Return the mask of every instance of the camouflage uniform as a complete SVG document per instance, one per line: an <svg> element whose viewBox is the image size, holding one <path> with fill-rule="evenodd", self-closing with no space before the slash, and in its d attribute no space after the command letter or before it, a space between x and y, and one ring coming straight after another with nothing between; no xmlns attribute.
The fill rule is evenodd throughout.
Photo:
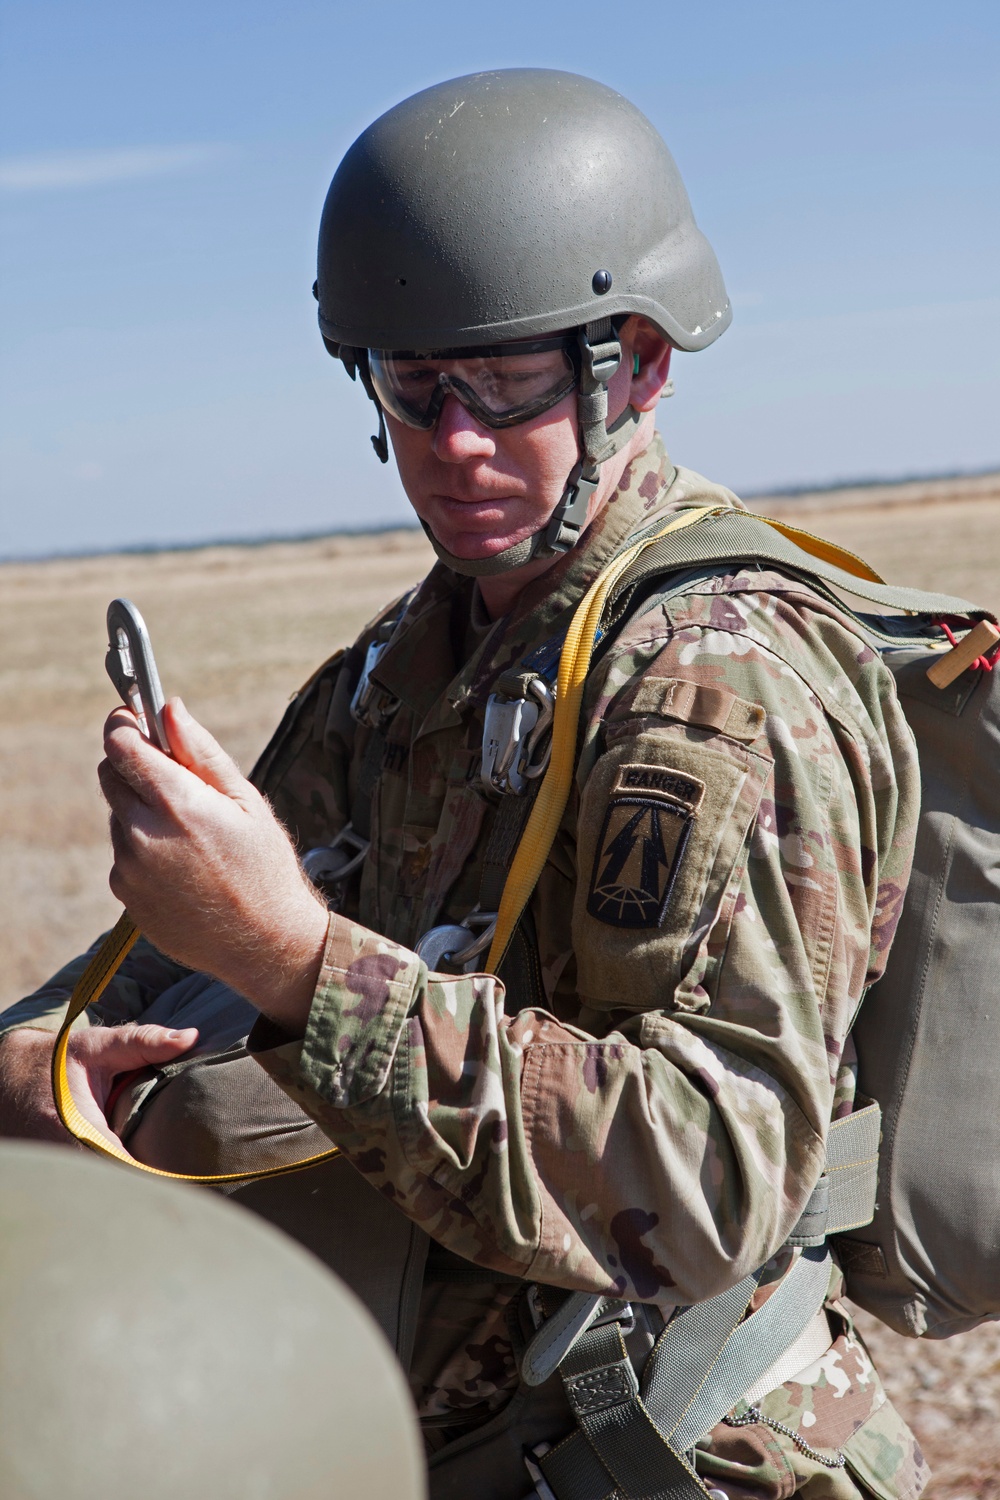
<svg viewBox="0 0 1000 1500"><path fill-rule="evenodd" d="M432 924L463 920L475 905L496 806L479 784L483 705L497 678L563 632L584 590L634 533L684 506L737 502L730 493L670 464L658 440L627 469L612 500L578 546L524 591L511 615L491 628L475 617L473 583L438 565L419 588L373 676L397 706L379 743L370 855L341 917L333 919L304 1039L292 1042L259 1027L257 1058L383 1194L448 1250L496 1273L497 1283L426 1283L411 1384L433 1448L503 1406L517 1382L510 1333L519 1278L658 1304L663 1311L712 1296L772 1257L756 1306L789 1266L782 1249L822 1170L828 1122L853 1107L854 1070L848 1032L863 990L883 971L908 874L919 792L913 746L887 671L844 616L797 581L754 567L696 582L683 596L629 620L587 682L574 791L531 904L544 1005L510 993L491 975L430 975L412 947ZM831 1285L832 1348L811 1371L723 1421L699 1447L698 1470L736 1496L919 1495L928 1473L838 1302L838 1272ZM355 726L347 708L369 633L303 688L259 768L259 779L302 848L326 843L349 818L371 764L372 730ZM177 969L146 950L130 960L109 1003L115 1018L135 1014ZM69 971L10 1018L51 1017Z"/></svg>

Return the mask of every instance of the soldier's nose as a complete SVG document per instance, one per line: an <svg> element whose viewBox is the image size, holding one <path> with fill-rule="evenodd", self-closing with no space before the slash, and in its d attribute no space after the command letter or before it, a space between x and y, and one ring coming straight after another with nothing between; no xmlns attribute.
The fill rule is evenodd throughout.
<svg viewBox="0 0 1000 1500"><path fill-rule="evenodd" d="M496 451L496 443L491 432L470 413L453 394L449 393L445 398L433 434L432 444L435 455L446 462L459 463L474 459L493 457Z"/></svg>

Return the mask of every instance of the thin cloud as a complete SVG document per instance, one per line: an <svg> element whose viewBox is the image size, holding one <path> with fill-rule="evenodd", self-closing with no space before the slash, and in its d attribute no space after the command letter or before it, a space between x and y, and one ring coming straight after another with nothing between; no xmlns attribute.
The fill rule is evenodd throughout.
<svg viewBox="0 0 1000 1500"><path fill-rule="evenodd" d="M160 147L116 148L0 159L0 192L15 193L85 188L146 179L196 170L216 164L232 154L233 148L220 142Z"/></svg>

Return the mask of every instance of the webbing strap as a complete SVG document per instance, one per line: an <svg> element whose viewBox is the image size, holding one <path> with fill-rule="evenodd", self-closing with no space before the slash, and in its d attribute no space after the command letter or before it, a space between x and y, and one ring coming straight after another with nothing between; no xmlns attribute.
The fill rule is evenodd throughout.
<svg viewBox="0 0 1000 1500"><path fill-rule="evenodd" d="M803 1213L788 1240L789 1245L818 1246L829 1236L869 1224L875 1215L877 1191L878 1158L881 1130L881 1109L877 1103L869 1102L848 1116L833 1122L828 1133L824 1171Z"/></svg>
<svg viewBox="0 0 1000 1500"><path fill-rule="evenodd" d="M522 911L541 873L565 810L574 771L577 733L584 688L596 633L609 591L635 559L657 539L690 526L713 512L709 507L681 513L654 535L632 545L619 555L590 587L574 614L561 650L550 762L504 887L498 918L486 965L487 970L496 974Z"/></svg>
<svg viewBox="0 0 1000 1500"><path fill-rule="evenodd" d="M958 597L888 586L869 565L850 551L777 520L734 508L711 506L686 510L652 535L641 539L618 556L588 590L573 617L561 652L551 760L509 874L486 967L495 974L521 912L537 882L563 814L572 780L579 719L585 682L598 629L606 606L648 578L678 573L693 566L739 560L769 562L832 585L886 608L925 613L994 619L990 613ZM897 634L884 637L898 642Z"/></svg>
<svg viewBox="0 0 1000 1500"><path fill-rule="evenodd" d="M485 851L479 891L479 909L484 912L498 911L510 869L531 811L537 782L530 783L524 795L505 794L500 800Z"/></svg>
<svg viewBox="0 0 1000 1500"><path fill-rule="evenodd" d="M526 1385L536 1386L545 1382L566 1357L574 1345L601 1313L608 1301L603 1296L577 1291L569 1295L553 1315L546 1319L529 1343L521 1360L521 1374Z"/></svg>
<svg viewBox="0 0 1000 1500"><path fill-rule="evenodd" d="M557 1500L618 1500L619 1491L615 1482L580 1429L578 1428L538 1460L547 1484ZM700 1500L704 1500L704 1491L698 1491Z"/></svg>
<svg viewBox="0 0 1000 1500"><path fill-rule="evenodd" d="M703 1394L723 1368L723 1358L744 1318L747 1308L760 1280L759 1271L742 1280L726 1292L685 1309L672 1319L651 1352L644 1375L644 1393L657 1424L676 1446L675 1431L688 1412L702 1401ZM751 1381L747 1380L720 1415L724 1415ZM776 1356L772 1355L761 1363L759 1373L768 1368ZM796 1329L790 1337L797 1337L800 1330Z"/></svg>
<svg viewBox="0 0 1000 1500"><path fill-rule="evenodd" d="M673 1320L652 1352L644 1381L644 1397L657 1425L669 1434L672 1445L681 1451L693 1445L724 1417L763 1373L773 1365L786 1348L797 1340L824 1302L830 1281L831 1259L828 1250L806 1250L771 1295L753 1314L737 1323L704 1373L702 1381L689 1401L680 1392L692 1383L686 1372L690 1345L711 1349L717 1334L715 1328L706 1339L699 1325L712 1316L710 1303L698 1304Z"/></svg>
<svg viewBox="0 0 1000 1500"><path fill-rule="evenodd" d="M831 1260L826 1252L805 1252L764 1304L747 1318L744 1313L759 1281L757 1272L723 1294L684 1310L671 1321L648 1358L640 1390L618 1324L590 1328L581 1335L559 1368L579 1430L540 1459L541 1467L558 1500L604 1500L614 1494L626 1500L692 1500L707 1493L685 1456L800 1337L822 1306L829 1284Z"/></svg>
<svg viewBox="0 0 1000 1500"><path fill-rule="evenodd" d="M869 565L850 551L773 518L738 509L716 507L695 512L697 521L706 523L679 534L662 532L651 540L620 579L614 598L644 579L668 575L701 565L741 562L771 563L836 587L884 608L912 613L994 619L990 612L959 597L886 584ZM897 641L895 633L885 639Z"/></svg>
<svg viewBox="0 0 1000 1500"><path fill-rule="evenodd" d="M612 1479L617 1493L629 1500L702 1500L707 1492L686 1458L666 1440L643 1402L619 1325L615 1323L590 1329L568 1355L561 1369L566 1394L582 1435ZM547 1481L555 1469L547 1454L540 1462ZM571 1491L566 1491L566 1500L576 1500Z"/></svg>
<svg viewBox="0 0 1000 1500"><path fill-rule="evenodd" d="M613 1481L618 1492L629 1500L689 1500L706 1492L670 1433L684 1409L692 1404L743 1317L759 1280L759 1271L747 1277L722 1294L680 1313L665 1330L647 1362L647 1373L658 1350L665 1347L670 1374L677 1377L676 1419L666 1422L655 1415L648 1401L642 1398L618 1323L582 1330L559 1366L565 1390L583 1437ZM560 1500L577 1500L577 1484L588 1500L597 1490L601 1479L579 1443L570 1439L541 1460L544 1474ZM679 1340L686 1354L679 1373L672 1366ZM681 1330L664 1346L672 1328ZM655 1398L661 1396L658 1387L652 1387ZM673 1415L661 1400L668 1419Z"/></svg>
<svg viewBox="0 0 1000 1500"><path fill-rule="evenodd" d="M72 1024L89 1005L97 1001L139 937L139 930L124 912L114 928L108 933L75 986L54 1049L52 1061L52 1085L55 1104L60 1120L73 1137L96 1153L151 1174L176 1180L214 1184L236 1181L251 1181L280 1176L330 1159L340 1154L339 1148L335 1147L296 1162L260 1170L202 1176L170 1172L148 1166L135 1159L115 1138L103 1135L80 1111L73 1097L67 1076L66 1057Z"/></svg>
<svg viewBox="0 0 1000 1500"><path fill-rule="evenodd" d="M351 825L362 839L369 840L371 836L371 812L375 788L380 777L387 739L385 727L371 729L359 772L355 792L351 804Z"/></svg>

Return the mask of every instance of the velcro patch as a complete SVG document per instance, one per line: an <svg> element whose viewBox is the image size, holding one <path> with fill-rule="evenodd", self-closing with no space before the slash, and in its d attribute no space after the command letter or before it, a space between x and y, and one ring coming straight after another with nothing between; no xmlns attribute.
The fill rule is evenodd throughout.
<svg viewBox="0 0 1000 1500"><path fill-rule="evenodd" d="M654 928L662 923L694 819L705 792L705 783L668 767L626 763L618 771L598 842L587 905L590 915L609 925L627 928Z"/></svg>
<svg viewBox="0 0 1000 1500"><path fill-rule="evenodd" d="M651 797L679 804L694 813L702 801L705 791L705 783L693 777L666 767L641 764L625 764L619 768L618 775L611 789L611 797Z"/></svg>

